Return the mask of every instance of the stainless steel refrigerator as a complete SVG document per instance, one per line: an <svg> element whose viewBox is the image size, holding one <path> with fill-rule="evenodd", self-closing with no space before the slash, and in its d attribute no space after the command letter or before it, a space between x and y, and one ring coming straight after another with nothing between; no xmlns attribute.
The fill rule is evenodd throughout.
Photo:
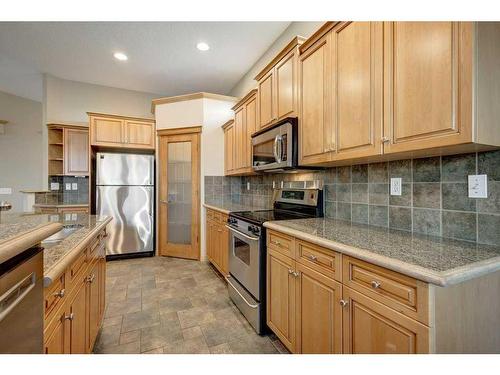
<svg viewBox="0 0 500 375"><path fill-rule="evenodd" d="M155 226L154 209L154 155L114 153L97 153L96 164L96 214L112 216L113 220L108 226L107 255L114 256L132 254L145 255L154 251L154 230Z"/></svg>

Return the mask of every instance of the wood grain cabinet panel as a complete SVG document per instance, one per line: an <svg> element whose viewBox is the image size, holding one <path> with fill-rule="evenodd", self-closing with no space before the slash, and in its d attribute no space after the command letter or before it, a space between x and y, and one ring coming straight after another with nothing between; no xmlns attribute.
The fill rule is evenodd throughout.
<svg viewBox="0 0 500 375"><path fill-rule="evenodd" d="M88 130L81 130L66 128L64 130L64 173L67 175L81 175L85 176L89 175L89 135Z"/></svg>
<svg viewBox="0 0 500 375"><path fill-rule="evenodd" d="M351 354L405 354L428 353L429 347L429 328L347 287L343 287L343 300L347 302L343 312L343 352Z"/></svg>
<svg viewBox="0 0 500 375"><path fill-rule="evenodd" d="M276 118L278 121L284 118L296 116L298 99L298 79L297 54L296 50L293 50L287 55L277 64L275 69L276 85Z"/></svg>
<svg viewBox="0 0 500 375"><path fill-rule="evenodd" d="M228 265L229 249L229 230L225 227L227 220L227 215L213 211L214 210L207 209L206 232L206 250L208 259L221 274L225 276L229 275Z"/></svg>
<svg viewBox="0 0 500 375"><path fill-rule="evenodd" d="M245 168L247 158L246 156L248 143L247 140L247 133L245 117L246 115L245 110L244 106L235 111L235 120L234 125L235 133L235 147L232 149L235 154L235 164L234 168L238 170L239 169Z"/></svg>
<svg viewBox="0 0 500 375"><path fill-rule="evenodd" d="M123 144L126 142L125 135L125 130L124 121L120 119L107 118L99 117L93 117L90 124L91 130L91 144L94 145L111 146L115 146Z"/></svg>
<svg viewBox="0 0 500 375"><path fill-rule="evenodd" d="M384 24L385 46L384 56L385 66L385 135L388 139L384 149L384 153L390 153L453 145L472 141L472 85L472 27L470 23L450 22L388 22Z"/></svg>
<svg viewBox="0 0 500 375"><path fill-rule="evenodd" d="M86 284L88 299L87 303L88 315L88 325L87 348L87 352L91 351L100 326L100 297L101 289L100 291L101 276L99 270L99 262L96 261L91 268L86 280Z"/></svg>
<svg viewBox="0 0 500 375"><path fill-rule="evenodd" d="M234 169L234 161L235 157L234 146L234 120L231 120L223 125L224 139L224 170L225 175L231 175Z"/></svg>
<svg viewBox="0 0 500 375"><path fill-rule="evenodd" d="M332 159L335 141L335 135L331 111L332 107L331 91L332 85L331 52L332 34L326 34L303 53L300 57L300 84L301 90L299 132L299 164L306 165L326 162Z"/></svg>
<svg viewBox="0 0 500 375"><path fill-rule="evenodd" d="M342 295L342 287L340 283L329 278L314 270L296 262L296 271L298 272L297 295L297 339L296 352L307 354L333 354L342 352L342 309L340 303Z"/></svg>
<svg viewBox="0 0 500 375"><path fill-rule="evenodd" d="M87 342L88 338L88 330L86 310L87 308L87 291L84 280L82 279L81 284L77 286L77 291L68 308L68 315L66 319L69 321L69 330L70 354L84 354L88 352Z"/></svg>
<svg viewBox="0 0 500 375"><path fill-rule="evenodd" d="M346 22L333 29L333 87L332 94L333 98L332 109L337 142L335 160L377 155L382 153L383 148L381 141L382 136L383 54L383 22Z"/></svg>
<svg viewBox="0 0 500 375"><path fill-rule="evenodd" d="M253 155L252 134L256 132L257 128L257 100L255 96L246 103L245 108L245 117L246 129L247 133L245 141L246 141L245 161L244 166L251 170L253 162L252 159Z"/></svg>
<svg viewBox="0 0 500 375"><path fill-rule="evenodd" d="M274 110L274 80L273 71L270 71L266 76L262 78L258 85L258 93L257 98L258 102L258 121L259 129L261 129L272 124L275 119Z"/></svg>
<svg viewBox="0 0 500 375"><path fill-rule="evenodd" d="M44 341L44 354L63 354L67 353L65 345L67 333L66 332L68 326L65 319L66 313L64 309L62 309L57 312L57 314L48 330L49 334Z"/></svg>
<svg viewBox="0 0 500 375"><path fill-rule="evenodd" d="M130 121L125 121L126 130L126 134L127 144L147 148L155 149L155 142L154 125L152 122Z"/></svg>
<svg viewBox="0 0 500 375"><path fill-rule="evenodd" d="M267 324L290 351L295 352L296 338L295 334L296 326L296 279L293 274L294 266L294 261L278 252L268 248L267 257Z"/></svg>

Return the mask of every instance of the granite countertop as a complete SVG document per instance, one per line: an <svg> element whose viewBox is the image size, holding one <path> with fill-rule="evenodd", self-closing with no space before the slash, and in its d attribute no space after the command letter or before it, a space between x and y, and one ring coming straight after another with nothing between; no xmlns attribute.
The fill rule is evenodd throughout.
<svg viewBox="0 0 500 375"><path fill-rule="evenodd" d="M203 204L206 208L212 209L226 214L228 214L231 212L249 211L262 210L266 210L266 208L262 207L249 206L230 202L220 201L211 201Z"/></svg>
<svg viewBox="0 0 500 375"><path fill-rule="evenodd" d="M39 215L16 213L2 213L0 220L0 263L2 263L35 245L36 245L46 238L62 229L62 224L55 220L51 219L51 215Z"/></svg>
<svg viewBox="0 0 500 375"><path fill-rule="evenodd" d="M63 271L64 271L79 253L81 249L87 246L88 242L111 221L111 217L85 214L72 214L72 220L65 220L66 215L62 214L58 215L50 215L59 217L60 223L64 226L75 226L80 227L60 242L54 245L47 245L44 254L44 285L47 286Z"/></svg>
<svg viewBox="0 0 500 375"><path fill-rule="evenodd" d="M440 286L453 285L485 274L500 270L500 247L486 245L431 236L422 235L391 229L358 224L340 220L323 218L304 219L266 222L264 226L316 244L416 278Z"/></svg>

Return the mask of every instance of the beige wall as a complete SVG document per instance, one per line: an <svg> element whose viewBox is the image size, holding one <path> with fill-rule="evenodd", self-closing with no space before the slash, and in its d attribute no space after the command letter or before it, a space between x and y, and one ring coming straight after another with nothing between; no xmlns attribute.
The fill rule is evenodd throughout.
<svg viewBox="0 0 500 375"><path fill-rule="evenodd" d="M292 22L288 28L282 33L270 47L258 60L242 78L231 90L228 94L233 96L242 97L252 89L256 88L256 81L253 79L291 40L298 35L306 38L313 34L325 21L319 22Z"/></svg>
<svg viewBox="0 0 500 375"><path fill-rule="evenodd" d="M23 211L23 194L18 190L47 188L42 183L42 133L41 129L42 121L42 103L1 92L0 91L0 119L9 121L9 124L5 125L5 133L0 135L0 187L12 188L12 195L0 195L0 200L6 200L12 203L13 207L12 211L19 212Z"/></svg>

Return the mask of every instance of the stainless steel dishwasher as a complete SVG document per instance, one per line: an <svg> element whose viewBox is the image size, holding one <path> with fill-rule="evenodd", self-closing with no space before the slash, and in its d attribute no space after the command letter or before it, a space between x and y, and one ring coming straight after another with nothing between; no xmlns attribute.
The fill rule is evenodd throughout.
<svg viewBox="0 0 500 375"><path fill-rule="evenodd" d="M22 354L43 353L43 247L33 247L0 264L0 353Z"/></svg>

